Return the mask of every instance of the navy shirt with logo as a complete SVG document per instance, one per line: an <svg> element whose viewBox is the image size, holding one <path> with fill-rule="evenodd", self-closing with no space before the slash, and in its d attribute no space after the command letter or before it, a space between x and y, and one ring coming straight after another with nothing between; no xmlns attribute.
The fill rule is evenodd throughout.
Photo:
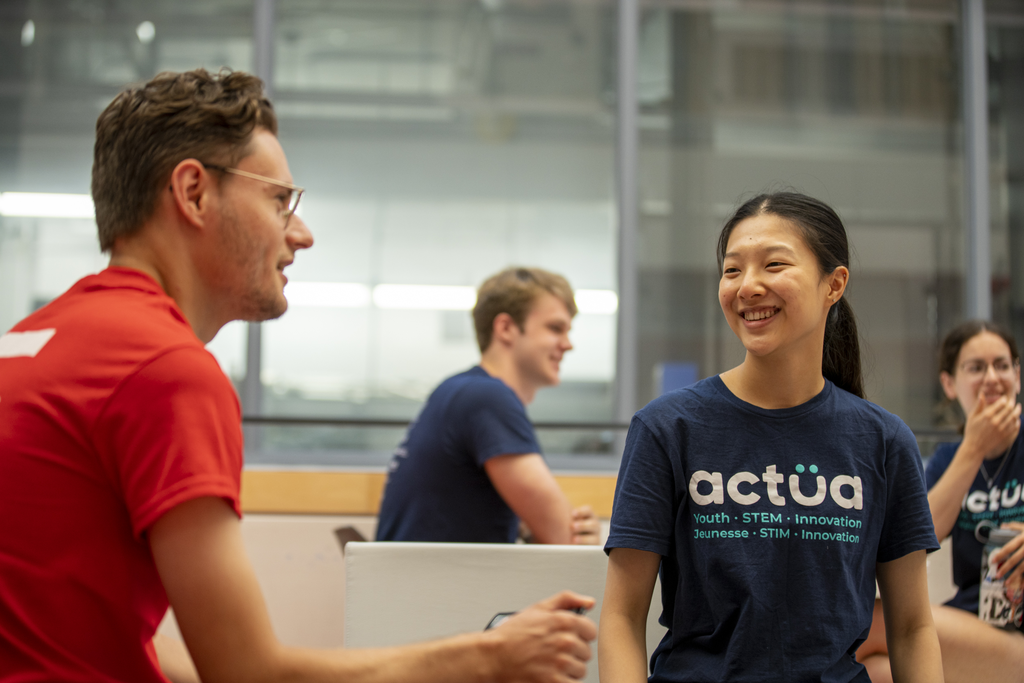
<svg viewBox="0 0 1024 683"><path fill-rule="evenodd" d="M519 520L495 489L484 468L485 461L500 455L540 453L540 447L522 402L505 383L476 366L441 383L430 396L421 412L392 458L379 514L377 541L464 542L512 543L517 537Z"/></svg>
<svg viewBox="0 0 1024 683"><path fill-rule="evenodd" d="M660 622L669 630L651 658L652 680L694 683L709 681L870 681L853 656L870 629L875 593L875 563L891 561L917 550L937 548L923 481L923 466L913 434L896 416L825 381L825 388L807 403L791 408L767 411L734 396L717 376L654 400L633 418L626 441L606 549L631 548L660 554L663 609Z"/></svg>
<svg viewBox="0 0 1024 683"><path fill-rule="evenodd" d="M993 478L991 487L986 481L980 468L962 504L960 513L951 532L953 579L958 588L957 594L945 604L978 614L982 548L984 544L976 538L975 532L979 524L990 527L997 527L1006 522L1024 522L1024 502L1021 495L1024 482L1024 458L1021 454L1024 428L1006 454L996 459L983 461L988 476ZM929 490L935 485L948 468L960 443L946 443L939 446L928 463L926 470L926 480Z"/></svg>

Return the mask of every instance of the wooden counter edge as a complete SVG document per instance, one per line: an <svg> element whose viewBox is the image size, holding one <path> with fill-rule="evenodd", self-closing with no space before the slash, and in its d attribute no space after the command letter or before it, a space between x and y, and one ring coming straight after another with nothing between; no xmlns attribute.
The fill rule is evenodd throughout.
<svg viewBox="0 0 1024 683"><path fill-rule="evenodd" d="M377 515L386 475L382 472L310 471L273 470L243 470L241 495L243 512L249 513ZM615 474L599 475L556 475L556 479L573 506L590 504L600 518L610 518L616 478Z"/></svg>

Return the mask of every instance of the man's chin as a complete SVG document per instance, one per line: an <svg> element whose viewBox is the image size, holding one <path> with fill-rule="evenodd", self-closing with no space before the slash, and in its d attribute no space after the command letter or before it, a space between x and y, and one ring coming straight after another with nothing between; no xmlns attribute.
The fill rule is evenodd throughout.
<svg viewBox="0 0 1024 683"><path fill-rule="evenodd" d="M249 306L246 306L246 313L239 318L248 322L261 322L279 318L288 310L288 302L281 292L277 297L251 301Z"/></svg>

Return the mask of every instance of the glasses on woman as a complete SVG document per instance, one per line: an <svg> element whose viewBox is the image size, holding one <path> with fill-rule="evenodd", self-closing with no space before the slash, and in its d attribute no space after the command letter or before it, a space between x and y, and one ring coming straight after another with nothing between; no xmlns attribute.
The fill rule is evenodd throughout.
<svg viewBox="0 0 1024 683"><path fill-rule="evenodd" d="M222 172L236 175L265 182L288 189L290 192L285 203L286 208L281 214L286 229L292 215L296 212L299 202L306 188L304 188L282 181L238 169L211 164L203 163L204 167Z"/></svg>
<svg viewBox="0 0 1024 683"><path fill-rule="evenodd" d="M988 371L990 366L998 376L1005 377L1012 376L1017 363L1007 358L997 358L990 363L986 361L978 359L965 361L960 365L960 370L971 378L979 378L984 376Z"/></svg>

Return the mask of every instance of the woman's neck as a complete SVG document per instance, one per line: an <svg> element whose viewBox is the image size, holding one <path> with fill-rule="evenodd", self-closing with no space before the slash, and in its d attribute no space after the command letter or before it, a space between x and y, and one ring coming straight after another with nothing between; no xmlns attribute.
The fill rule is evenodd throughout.
<svg viewBox="0 0 1024 683"><path fill-rule="evenodd" d="M719 375L727 387L735 396L748 403L766 409L777 409L793 407L805 403L820 393L825 386L820 363L814 364L808 363L805 356L790 354L786 357L756 357L748 352L743 362L738 366Z"/></svg>

